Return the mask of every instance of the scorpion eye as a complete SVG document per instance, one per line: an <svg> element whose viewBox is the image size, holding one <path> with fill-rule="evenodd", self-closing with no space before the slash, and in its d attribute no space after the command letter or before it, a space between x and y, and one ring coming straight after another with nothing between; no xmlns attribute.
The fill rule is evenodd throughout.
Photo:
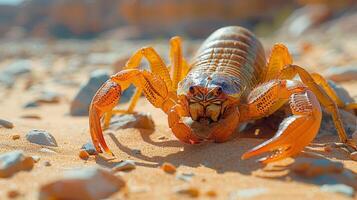
<svg viewBox="0 0 357 200"><path fill-rule="evenodd" d="M189 92L192 94L194 94L195 89L194 86L190 86L189 88Z"/></svg>
<svg viewBox="0 0 357 200"><path fill-rule="evenodd" d="M217 95L221 95L223 91L222 87L217 87Z"/></svg>

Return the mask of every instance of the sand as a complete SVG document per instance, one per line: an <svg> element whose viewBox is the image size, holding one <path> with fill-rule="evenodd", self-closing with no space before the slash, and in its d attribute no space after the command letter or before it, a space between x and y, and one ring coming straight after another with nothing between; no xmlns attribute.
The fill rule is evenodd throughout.
<svg viewBox="0 0 357 200"><path fill-rule="evenodd" d="M0 153L18 149L24 150L27 155L40 156L40 160L30 172L20 172L10 178L0 179L0 199L6 199L8 190L17 189L21 195L18 199L37 199L40 185L60 178L64 171L74 168L80 168L94 165L107 168L111 168L117 162L123 159L130 159L136 161L137 168L129 172L118 173L127 181L127 188L113 195L108 199L185 199L190 197L175 192L178 188L189 186L197 187L200 192L199 199L235 199L234 194L238 191L246 189L256 189L262 192L251 199L348 199L349 197L340 194L325 192L321 190L319 185L309 183L283 169L280 173L285 176L277 178L263 178L253 175L263 167L253 159L243 161L240 158L243 153L249 149L264 141L264 139L236 138L231 141L220 144L209 143L200 145L186 145L179 142L172 133L167 124L167 116L161 111L155 108L144 98L140 99L136 110L150 113L154 119L155 125L155 131L141 130L131 128L117 131L107 131L105 138L117 158L111 159L104 155L92 156L86 161L79 158L78 154L81 146L90 140L87 117L73 117L69 115L69 103L79 89L74 86L66 86L49 82L43 82L46 87L63 94L63 98L60 103L43 105L37 108L23 109L22 106L30 100L36 97L36 93L29 91L24 91L25 80L19 80L13 89L2 92L0 101L1 117L14 123L15 127L11 129L0 128ZM42 129L51 133L57 139L58 147L45 147L57 153L46 153L40 152L42 146L29 143L24 136L32 129ZM328 159L342 162L348 170L357 173L357 162L349 159L347 154L339 151L327 153L320 147L314 147L306 150L308 152L316 152ZM356 100L357 94L357 81L341 83ZM177 174L169 174L160 169L161 164L168 161L177 167ZM194 175L191 181L187 182L177 179L176 175L182 173L193 173ZM327 136L313 142L319 144L329 141L337 141L337 136ZM88 73L79 73L75 78L81 82L85 82ZM42 119L36 119L21 118L25 115L36 115ZM217 197L209 197L206 193L210 191L215 191ZM11 139L13 134L19 134L21 139L15 140ZM46 74L42 74L41 80L47 80ZM132 149L140 149L140 155ZM45 166L45 162L50 162L52 166ZM307 63L301 59L300 63Z"/></svg>

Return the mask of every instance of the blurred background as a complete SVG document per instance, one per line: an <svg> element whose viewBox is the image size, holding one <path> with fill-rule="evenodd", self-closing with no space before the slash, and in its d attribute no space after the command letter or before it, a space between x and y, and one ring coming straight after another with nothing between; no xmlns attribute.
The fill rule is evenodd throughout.
<svg viewBox="0 0 357 200"><path fill-rule="evenodd" d="M283 27L287 34L298 36L313 26L320 25L327 21L356 13L357 0L252 0L248 1L242 0L148 0L27 0L0 0L0 36L9 39L17 39L26 37L45 38L72 38L89 39L101 37L111 37L119 39L142 39L166 37L177 35L195 38L205 37L214 30L220 27L228 25L240 25L248 28L263 36L272 34ZM349 22L356 26L356 17Z"/></svg>

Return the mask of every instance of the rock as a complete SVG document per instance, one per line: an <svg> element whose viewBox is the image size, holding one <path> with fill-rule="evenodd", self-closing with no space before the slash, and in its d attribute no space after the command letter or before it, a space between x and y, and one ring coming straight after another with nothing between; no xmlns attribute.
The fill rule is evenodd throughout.
<svg viewBox="0 0 357 200"><path fill-rule="evenodd" d="M340 82L357 80L357 69L356 65L352 65L354 66L348 66L332 67L328 69L324 72L324 76L336 82Z"/></svg>
<svg viewBox="0 0 357 200"><path fill-rule="evenodd" d="M230 199L234 199L249 198L253 198L259 196L268 192L268 189L264 188L250 188L248 189L243 189L236 192L231 193L229 200Z"/></svg>
<svg viewBox="0 0 357 200"><path fill-rule="evenodd" d="M217 197L217 195L216 191L212 190L210 190L206 192L206 195L210 197Z"/></svg>
<svg viewBox="0 0 357 200"><path fill-rule="evenodd" d="M141 154L141 150L139 149L132 149L132 153L137 154L135 155L140 155Z"/></svg>
<svg viewBox="0 0 357 200"><path fill-rule="evenodd" d="M98 89L100 88L103 83L109 79L109 75L108 71L104 70L96 70L90 74L90 77L87 83L83 84L76 95L75 96L71 103L70 108L70 114L73 116L87 116L89 112L89 106L93 97Z"/></svg>
<svg viewBox="0 0 357 200"><path fill-rule="evenodd" d="M341 86L337 84L333 81L332 80L328 80L328 83L331 88L332 88L345 104L352 103L354 102L354 100L350 95L346 89L345 89Z"/></svg>
<svg viewBox="0 0 357 200"><path fill-rule="evenodd" d="M41 148L39 151L39 152L49 154L56 154L58 153L50 149L46 148Z"/></svg>
<svg viewBox="0 0 357 200"><path fill-rule="evenodd" d="M76 169L68 171L63 178L46 184L41 186L40 191L40 200L57 199L66 199L79 200L83 199L94 200L107 198L111 195L118 191L125 186L124 180L118 176L114 175L108 171L100 168L94 167L87 167L89 168Z"/></svg>
<svg viewBox="0 0 357 200"><path fill-rule="evenodd" d="M182 180L186 182L187 182L191 181L194 175L194 173L180 173L176 175L176 179Z"/></svg>
<svg viewBox="0 0 357 200"><path fill-rule="evenodd" d="M351 160L357 161L357 152L352 152L350 155Z"/></svg>
<svg viewBox="0 0 357 200"><path fill-rule="evenodd" d="M47 167L51 166L53 165L49 162L51 161L46 161L42 164Z"/></svg>
<svg viewBox="0 0 357 200"><path fill-rule="evenodd" d="M9 152L1 154L0 155L0 178L6 178L11 176L20 171L28 170L32 169L34 165L34 161L32 157L25 156L23 152L18 150Z"/></svg>
<svg viewBox="0 0 357 200"><path fill-rule="evenodd" d="M20 139L20 135L19 134L15 134L11 136L13 140L17 140Z"/></svg>
<svg viewBox="0 0 357 200"><path fill-rule="evenodd" d="M131 114L115 115L111 120L110 126L109 128L113 130L116 130L128 128L133 128L144 129L153 130L154 128L154 123L150 115L145 113L133 113L135 114Z"/></svg>
<svg viewBox="0 0 357 200"><path fill-rule="evenodd" d="M329 192L339 193L347 196L352 197L354 196L355 191L353 187L343 184L325 184L320 187L320 188L322 191Z"/></svg>
<svg viewBox="0 0 357 200"><path fill-rule="evenodd" d="M60 100L62 96L61 94L51 91L43 91L39 97L35 99L33 103L38 104L36 105L47 104L56 103L60 102Z"/></svg>
<svg viewBox="0 0 357 200"><path fill-rule="evenodd" d="M92 142L88 142L82 146L81 149L83 149L90 155L96 155L98 154Z"/></svg>
<svg viewBox="0 0 357 200"><path fill-rule="evenodd" d="M7 193L7 197L11 199L14 198L18 198L16 197L20 196L20 192L16 190L9 190Z"/></svg>
<svg viewBox="0 0 357 200"><path fill-rule="evenodd" d="M132 160L123 160L113 167L112 171L116 171L114 172L121 171L130 171L136 168L135 162Z"/></svg>
<svg viewBox="0 0 357 200"><path fill-rule="evenodd" d="M319 131L319 136L326 134L329 135L338 135L337 132L336 128L332 119L332 117L323 107L322 109L322 119ZM351 113L341 109L339 111L343 125L344 125L345 130L349 137L352 137L353 132L356 130L357 124L357 119L355 115Z"/></svg>
<svg viewBox="0 0 357 200"><path fill-rule="evenodd" d="M198 188L190 186L191 187L180 187L175 189L175 192L179 194L182 194L187 195L193 198L195 198L199 197L200 193L200 190L199 192Z"/></svg>
<svg viewBox="0 0 357 200"><path fill-rule="evenodd" d="M40 160L40 156L35 156L37 155L33 156L32 157L35 163L39 162Z"/></svg>
<svg viewBox="0 0 357 200"><path fill-rule="evenodd" d="M331 161L327 159L318 158L298 157L297 157L294 162L291 166L291 170L297 174L304 177L314 177L319 176L324 174L335 173L342 173L344 169L343 163Z"/></svg>
<svg viewBox="0 0 357 200"><path fill-rule="evenodd" d="M0 119L0 127L9 128L7 129L12 129L14 126L12 122L6 120Z"/></svg>
<svg viewBox="0 0 357 200"><path fill-rule="evenodd" d="M16 78L17 78L21 75L27 74L31 72L31 65L32 65L30 60L17 60L15 61L0 71L0 83L8 87L12 87L15 82Z"/></svg>
<svg viewBox="0 0 357 200"><path fill-rule="evenodd" d="M176 168L173 164L165 162L165 163L162 164L161 169L167 173L172 174L176 172Z"/></svg>
<svg viewBox="0 0 357 200"><path fill-rule="evenodd" d="M85 160L89 159L89 155L87 151L83 149L82 148L79 152L79 157L84 160Z"/></svg>
<svg viewBox="0 0 357 200"><path fill-rule="evenodd" d="M28 133L26 134L26 138L29 142L41 145L57 147L57 143L55 139L51 134L46 131L42 130L33 129Z"/></svg>

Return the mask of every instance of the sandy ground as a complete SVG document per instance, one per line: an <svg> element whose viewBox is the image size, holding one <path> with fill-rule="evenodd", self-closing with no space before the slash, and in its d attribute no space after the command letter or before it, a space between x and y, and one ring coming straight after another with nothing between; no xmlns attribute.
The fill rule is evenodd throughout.
<svg viewBox="0 0 357 200"><path fill-rule="evenodd" d="M175 188L186 186L196 186L200 191L200 199L229 199L235 191L252 188L265 188L267 192L253 198L256 199L350 199L343 195L321 191L320 186L303 181L289 174L279 178L262 178L252 175L263 166L253 159L244 161L239 158L243 153L263 141L263 139L240 138L221 144L185 145L176 140L167 124L167 117L159 110L152 107L145 99L141 99L136 110L150 113L155 121L155 131L149 131L133 129L118 130L105 136L113 152L117 156L117 160L109 160L103 156L92 156L86 161L79 159L78 154L80 147L90 140L87 117L70 117L69 112L69 103L79 88L53 84L48 86L63 94L64 98L59 104L46 105L30 109L23 109L22 106L36 95L23 90L25 82L20 80L14 89L4 92L0 101L1 117L14 123L15 127L11 129L0 128L0 153L18 149L24 150L26 154L41 156L40 160L30 172L20 172L10 178L0 179L0 199L6 199L7 191L16 188L22 195L18 199L37 199L40 185L59 178L64 171L69 169L96 165L109 168L122 159L133 159L137 164L137 168L130 172L120 174L127 181L128 191L124 190L113 195L108 199L185 199L190 197L174 193ZM42 153L38 151L43 147L28 142L25 137L26 133L32 129L43 129L49 131L56 139L59 146L51 149L58 153ZM344 162L346 168L357 174L357 162L349 160L347 155L340 152L326 153L320 148L313 148L307 151L318 152L328 159ZM178 172L194 173L193 181L187 182L176 179L174 175L163 172L159 167L163 162L169 162L178 167ZM342 83L352 96L357 97L357 82ZM42 119L27 119L21 117L28 114L40 116ZM212 190L217 193L217 197L209 197L205 193ZM20 134L20 140L14 140L10 138L14 134ZM324 137L323 141L333 141L338 137ZM142 153L136 154L132 149L139 149ZM45 161L50 161L51 166L44 166ZM86 80L86 76L81 76L80 80ZM322 141L313 141L318 144ZM158 138L165 136L164 140Z"/></svg>

